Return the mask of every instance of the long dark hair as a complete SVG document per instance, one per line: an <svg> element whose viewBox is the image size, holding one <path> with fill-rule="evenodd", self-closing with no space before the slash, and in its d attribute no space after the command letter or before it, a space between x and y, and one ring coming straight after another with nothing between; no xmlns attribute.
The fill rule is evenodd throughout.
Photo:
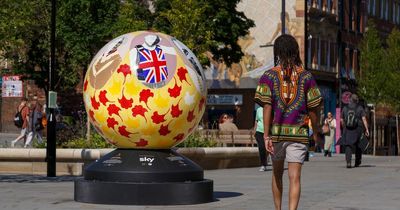
<svg viewBox="0 0 400 210"><path fill-rule="evenodd" d="M281 66L281 70L284 71L285 79L286 80L290 80L290 74L291 76L293 70L298 66L302 66L302 62L300 58L299 46L296 40L293 36L286 34L282 34L284 35L281 35L275 40L273 48L274 56L274 62L275 66Z"/></svg>

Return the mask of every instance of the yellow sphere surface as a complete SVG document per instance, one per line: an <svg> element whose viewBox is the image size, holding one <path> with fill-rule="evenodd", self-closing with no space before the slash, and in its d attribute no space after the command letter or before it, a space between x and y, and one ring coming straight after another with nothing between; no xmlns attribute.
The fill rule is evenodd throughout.
<svg viewBox="0 0 400 210"><path fill-rule="evenodd" d="M182 43L171 36L160 33L140 31L122 35L112 40L101 49L93 59L85 76L83 98L84 96L85 107L91 122L100 134L109 142L119 148L164 149L170 148L182 142L197 126L203 115L205 109L206 91L205 81L202 67L193 53Z"/></svg>

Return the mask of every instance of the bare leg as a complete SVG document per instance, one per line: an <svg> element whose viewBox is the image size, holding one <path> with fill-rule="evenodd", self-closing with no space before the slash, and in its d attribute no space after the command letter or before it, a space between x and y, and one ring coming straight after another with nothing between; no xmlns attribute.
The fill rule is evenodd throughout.
<svg viewBox="0 0 400 210"><path fill-rule="evenodd" d="M288 163L288 172L290 184L289 187L289 210L295 210L297 209L300 198L301 186L300 179L301 181L301 170L302 164L293 162L292 163Z"/></svg>
<svg viewBox="0 0 400 210"><path fill-rule="evenodd" d="M33 131L30 131L28 134L27 139L24 146L25 148L29 146L34 137L35 136Z"/></svg>
<svg viewBox="0 0 400 210"><path fill-rule="evenodd" d="M19 140L24 139L25 135L26 134L22 134L15 139L16 140L11 141L11 147L15 147L14 146Z"/></svg>
<svg viewBox="0 0 400 210"><path fill-rule="evenodd" d="M282 196L282 179L284 168L284 160L278 160L276 161L272 161L273 166L272 185L272 190L274 199L275 209L276 210L281 210Z"/></svg>

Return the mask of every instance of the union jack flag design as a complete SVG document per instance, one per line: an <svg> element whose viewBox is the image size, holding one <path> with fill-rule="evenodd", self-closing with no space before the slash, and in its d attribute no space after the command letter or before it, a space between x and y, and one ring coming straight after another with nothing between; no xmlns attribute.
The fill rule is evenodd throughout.
<svg viewBox="0 0 400 210"><path fill-rule="evenodd" d="M166 62L165 55L160 47L157 46L154 50L150 50L143 48L139 49L138 51L139 57L138 76L140 80L144 80L147 83L153 84L161 82L167 79L168 75L168 72Z"/></svg>

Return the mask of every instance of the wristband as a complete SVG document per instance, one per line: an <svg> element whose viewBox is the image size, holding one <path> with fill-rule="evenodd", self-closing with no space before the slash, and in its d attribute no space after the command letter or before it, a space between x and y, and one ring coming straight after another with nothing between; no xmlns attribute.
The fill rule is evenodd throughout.
<svg viewBox="0 0 400 210"><path fill-rule="evenodd" d="M269 136L265 137L264 136L264 141L270 141L271 139L271 137Z"/></svg>

